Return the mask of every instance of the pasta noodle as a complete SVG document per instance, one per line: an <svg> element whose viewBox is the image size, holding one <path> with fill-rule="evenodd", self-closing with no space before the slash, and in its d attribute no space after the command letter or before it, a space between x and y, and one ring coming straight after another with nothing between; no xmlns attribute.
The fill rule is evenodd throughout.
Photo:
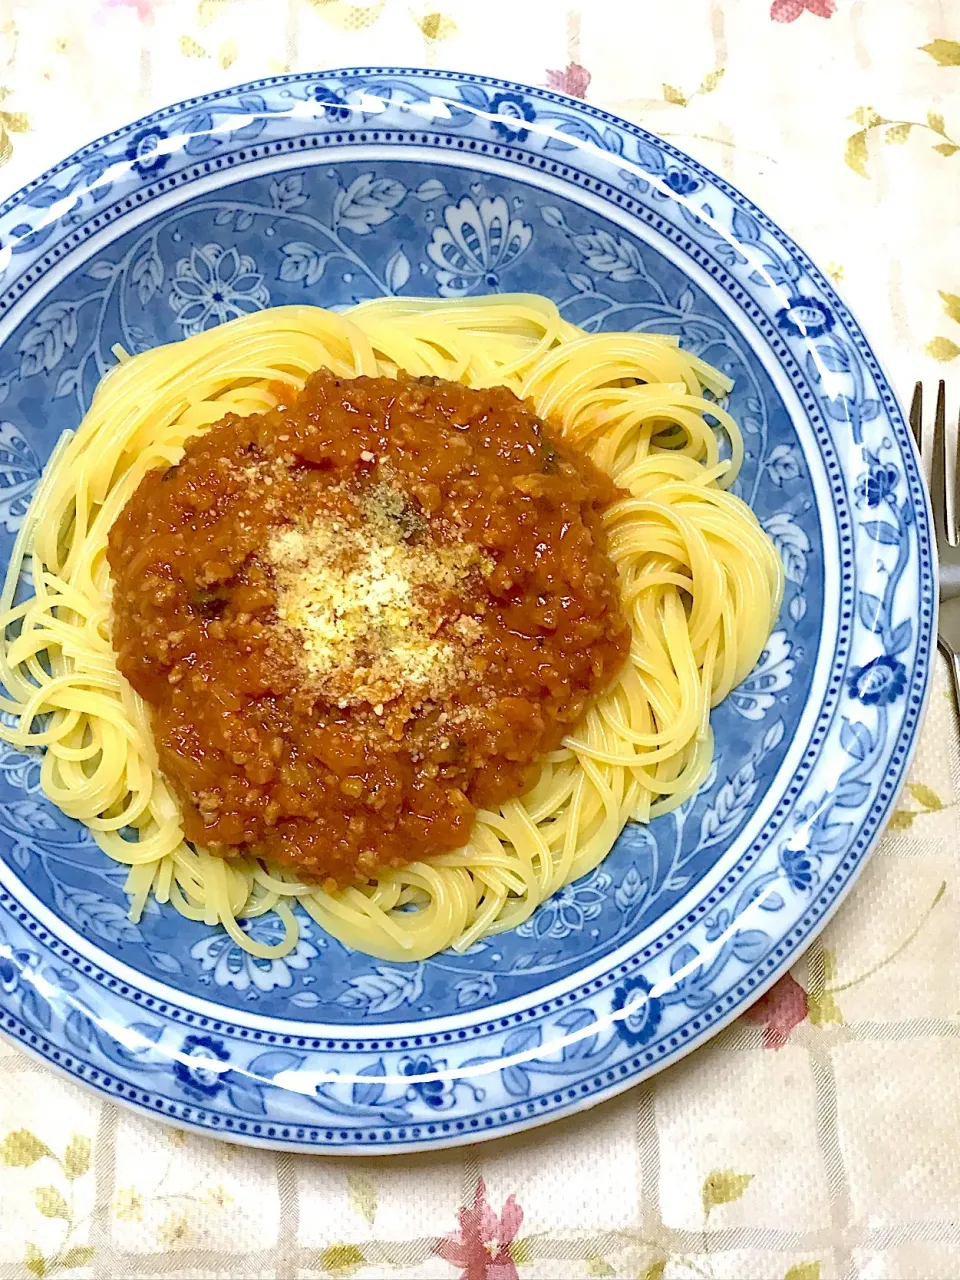
<svg viewBox="0 0 960 1280"><path fill-rule="evenodd" d="M585 333L563 320L552 303L533 294L449 302L397 299L365 303L343 314L303 305L266 310L131 358L126 357L104 378L77 433L65 433L51 457L15 544L3 592L0 668L7 719L0 736L20 748L43 747L42 789L64 813L87 824L103 853L127 865L131 918L138 918L151 894L191 919L225 927L237 944L260 957L282 956L297 944L296 904L344 944L387 960L420 960L450 946L463 951L484 935L513 928L563 885L588 872L606 856L627 820L644 822L682 803L704 782L714 753L708 712L750 672L765 644L781 603L782 569L771 543L747 505L727 491L742 462L741 432L716 399L730 390L729 380L661 334ZM321 365L341 376L435 375L479 387L506 384L581 447L628 493L606 511L610 553L621 575L623 606L633 632L631 656L614 686L595 702L561 749L547 755L533 789L494 812L480 810L468 845L331 894L255 857L225 860L184 842L177 799L158 770L147 707L119 674L110 640L111 583L106 557L107 531L148 469L177 463L185 440L232 412L247 415L274 406L279 383L297 388ZM286 935L274 946L249 937L243 920L276 910ZM30 571L31 594L16 600L24 570ZM730 457L722 457L717 425L729 441Z"/></svg>

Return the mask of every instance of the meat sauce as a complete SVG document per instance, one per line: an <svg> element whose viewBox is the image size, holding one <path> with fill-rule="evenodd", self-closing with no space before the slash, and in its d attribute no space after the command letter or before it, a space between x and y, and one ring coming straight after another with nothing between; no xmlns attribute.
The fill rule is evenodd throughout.
<svg viewBox="0 0 960 1280"><path fill-rule="evenodd" d="M375 871L464 845L479 807L495 807L531 786L542 753L555 749L625 660L630 640L602 527L602 508L620 494L614 484L504 387L477 390L435 379L337 378L323 369L273 411L240 418L232 415L188 443L179 465L147 473L109 532L108 558L113 580L113 640L121 672L150 706L161 769L182 800L186 838L222 856L252 854L295 867L307 879L339 886L368 878Z"/></svg>

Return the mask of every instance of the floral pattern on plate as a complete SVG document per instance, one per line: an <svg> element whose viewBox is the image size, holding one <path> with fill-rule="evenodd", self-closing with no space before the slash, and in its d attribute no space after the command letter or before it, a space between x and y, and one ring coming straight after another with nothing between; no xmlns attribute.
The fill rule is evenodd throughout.
<svg viewBox="0 0 960 1280"><path fill-rule="evenodd" d="M0 969L5 1029L79 1078L179 1122L249 1141L314 1149L386 1149L474 1140L581 1107L660 1067L732 1016L783 969L849 884L897 790L926 690L934 603L928 516L913 453L895 402L856 324L805 255L739 194L671 146L590 106L482 77L385 71L281 77L172 107L89 146L0 207L0 303L58 261L58 281L4 337L0 370L10 468L0 499L8 546L55 429L40 405L58 399L60 421L78 420L118 341L134 352L246 309L304 299L341 307L372 296L539 290L582 327L667 331L735 377L731 406L746 432L747 464L737 485L778 545L788 580L783 612L757 671L713 717L718 759L701 795L650 828L628 828L604 866L542 908L525 929L419 965L391 965L348 953L313 930L278 967L243 961L222 941L154 908L135 926L126 918L122 868L107 865L90 838L41 799L33 757L10 753L0 772L0 827L9 853L0 869ZM113 223L135 193L138 212L118 234ZM404 138L427 150L429 161L404 151Z"/></svg>

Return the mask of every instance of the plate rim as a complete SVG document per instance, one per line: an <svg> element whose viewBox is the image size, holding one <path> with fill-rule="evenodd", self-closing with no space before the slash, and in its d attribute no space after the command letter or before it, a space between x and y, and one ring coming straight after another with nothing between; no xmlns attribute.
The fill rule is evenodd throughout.
<svg viewBox="0 0 960 1280"><path fill-rule="evenodd" d="M80 159L145 126L160 122L177 113L268 87L387 75L431 80L449 84L473 83L559 104L574 114L602 120L642 140L698 174L729 196L734 205L747 211L792 251L861 345L861 353L874 362L872 372L880 390L886 389L893 408L887 406L900 448L916 454L896 393L862 326L842 298L791 236L728 181L666 140L614 114L562 93L500 78L433 68L347 67L260 78L162 107L90 141L9 196L0 206L0 219L17 207L30 192ZM886 764L883 780L896 770L897 784L875 818L873 833L825 907L819 912L798 943L741 1000L689 1041L666 1055L663 1066L679 1060L749 1008L800 956L821 931L851 889L882 833L883 820L892 810L905 782L932 688L934 666L932 649L927 656L921 701L908 732L900 765ZM632 1072L612 1086L521 1120L491 1129L391 1145L370 1143L354 1147L337 1143L330 1148L216 1130L220 1138L278 1149L314 1152L328 1149L340 1154L403 1152L443 1147L498 1137L580 1111L605 1100L652 1074L653 1068ZM43 1051L17 1040L25 1050L70 1076L71 1072ZM211 1126L165 1115L165 1119L210 1136ZM935 567L928 496L925 489L923 518ZM141 1112L153 1110L137 1102L101 1089L111 1100L121 1102ZM936 637L936 599L934 595L930 634ZM878 804L874 802L858 825L862 828ZM241 1010L228 1010L233 1020L241 1021Z"/></svg>

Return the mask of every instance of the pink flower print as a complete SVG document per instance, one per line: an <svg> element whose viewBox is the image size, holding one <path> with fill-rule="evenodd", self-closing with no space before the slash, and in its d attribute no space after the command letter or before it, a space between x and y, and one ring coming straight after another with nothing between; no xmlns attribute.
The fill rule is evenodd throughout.
<svg viewBox="0 0 960 1280"><path fill-rule="evenodd" d="M788 973L781 979L743 1015L746 1021L763 1024L764 1030L763 1043L766 1048L779 1049L786 1044L793 1029L808 1016L808 996L803 987Z"/></svg>
<svg viewBox="0 0 960 1280"><path fill-rule="evenodd" d="M579 63L570 62L564 70L548 69L546 73L548 88L579 98L584 98L591 81L591 73Z"/></svg>
<svg viewBox="0 0 960 1280"><path fill-rule="evenodd" d="M807 11L816 16L829 19L836 11L835 0L773 0L770 12L770 16L773 21L784 23L789 23L794 21Z"/></svg>
<svg viewBox="0 0 960 1280"><path fill-rule="evenodd" d="M155 0L103 0L104 7L108 9L112 8L116 9L129 8L135 10L141 22L152 20Z"/></svg>
<svg viewBox="0 0 960 1280"><path fill-rule="evenodd" d="M487 1204L485 1182L481 1178L477 1183L473 1207L462 1206L458 1213L459 1231L449 1234L435 1246L435 1253L453 1265L462 1268L459 1280L518 1280L518 1275L510 1247L515 1238L523 1220L523 1212L512 1195L505 1201L499 1217Z"/></svg>

